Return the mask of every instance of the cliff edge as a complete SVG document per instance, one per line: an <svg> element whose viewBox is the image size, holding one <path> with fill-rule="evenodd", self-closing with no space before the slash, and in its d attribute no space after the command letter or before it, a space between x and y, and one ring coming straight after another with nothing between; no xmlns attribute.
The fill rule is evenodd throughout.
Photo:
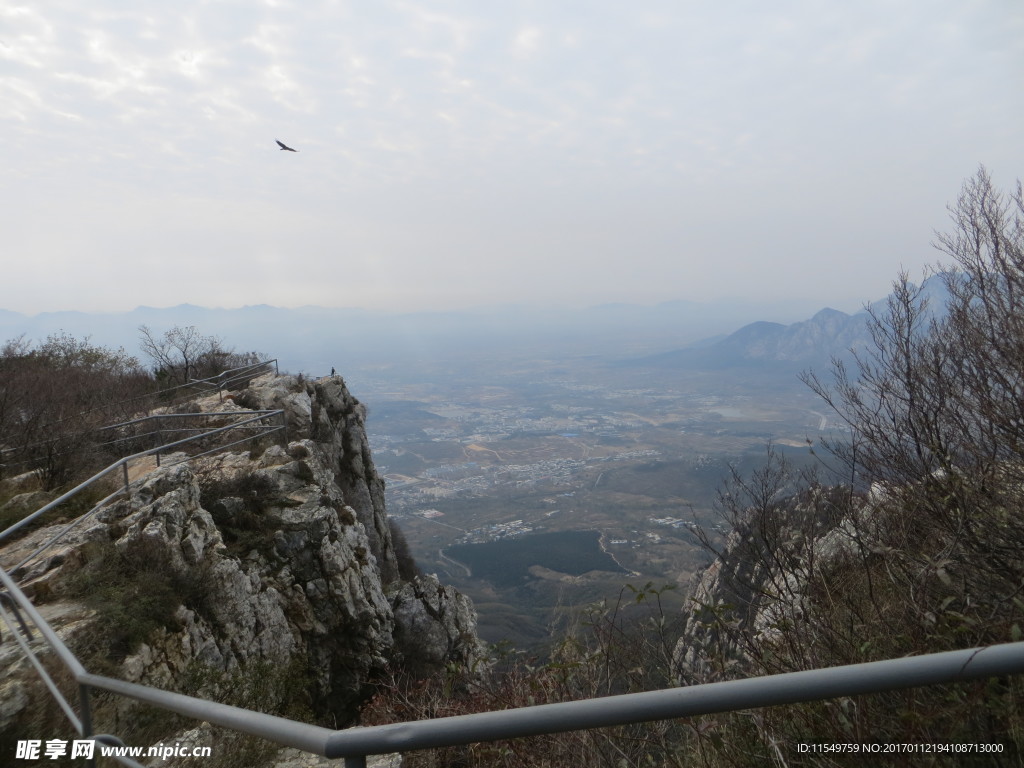
<svg viewBox="0 0 1024 768"><path fill-rule="evenodd" d="M453 664L475 670L485 653L476 633L476 614L469 599L430 576L401 573L385 509L383 482L375 471L365 431L365 408L350 394L340 376L313 380L274 374L262 376L221 402L216 395L187 404L189 413L284 409L286 434L183 462L184 455L167 456L137 483L129 496L107 506L45 555L14 573L47 618L90 668L128 680L198 695L221 696L228 682L259 674L283 689L296 682L314 719L339 727L352 722L375 677L390 667L421 673ZM37 681L7 642L1 648L10 671L0 689L0 732L39 715L29 705ZM0 552L0 563L9 568L53 535L57 525L39 529Z"/></svg>

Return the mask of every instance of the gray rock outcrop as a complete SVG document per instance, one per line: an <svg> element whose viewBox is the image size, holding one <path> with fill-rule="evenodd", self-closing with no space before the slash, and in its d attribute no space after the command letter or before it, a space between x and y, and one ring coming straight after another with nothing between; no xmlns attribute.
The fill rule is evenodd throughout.
<svg viewBox="0 0 1024 768"><path fill-rule="evenodd" d="M814 616L815 605L806 588L811 567L819 569L849 553L862 530L854 529L852 521L834 518L822 513L822 509L836 509L839 505L824 503L831 490L817 486L806 493L779 501L768 510L750 509L736 521L717 559L694 577L684 615L684 628L674 650L673 665L680 684L698 684L746 676L749 659L769 654L773 644L784 641L787 632L799 633ZM864 510L856 526L862 526L870 513Z"/></svg>
<svg viewBox="0 0 1024 768"><path fill-rule="evenodd" d="M401 581L384 504L384 484L375 471L364 427L365 409L348 391L340 376L311 381L292 376L266 375L223 402L215 396L189 405L208 412L284 409L287 439L240 452L238 447L186 462L183 455L162 457L162 465L141 478L129 497L107 506L50 551L15 574L42 607L90 603L73 585L99 567L117 567L140 585L158 581L167 602L166 619L130 647L119 661L119 674L128 681L213 696L224 678L254 670L297 670L316 717L342 725L350 721L376 675L393 662L422 674L454 662L473 670L481 665L485 651L476 634L476 615L470 600L430 576ZM36 531L0 553L0 560L7 569L54 533L53 526ZM10 696L0 703L0 715L15 720L25 690L10 686ZM86 620L67 633L73 645L92 632Z"/></svg>

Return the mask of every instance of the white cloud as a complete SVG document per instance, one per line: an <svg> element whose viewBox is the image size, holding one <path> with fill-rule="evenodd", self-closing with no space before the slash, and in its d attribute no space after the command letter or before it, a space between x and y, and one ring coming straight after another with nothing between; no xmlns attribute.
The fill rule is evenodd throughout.
<svg viewBox="0 0 1024 768"><path fill-rule="evenodd" d="M515 34L512 45L512 50L514 55L525 58L533 55L539 48L542 36L542 30L536 27L530 26L521 29Z"/></svg>
<svg viewBox="0 0 1024 768"><path fill-rule="evenodd" d="M4 29L3 36L0 40L0 57L23 66L38 68L46 67L56 53L54 28L42 14L27 6L0 6L0 18L4 18Z"/></svg>
<svg viewBox="0 0 1024 768"><path fill-rule="evenodd" d="M41 98L29 82L19 78L7 77L0 80L0 94L4 94L0 101L0 117L7 120L15 120L23 124L28 123L31 117L31 113L43 106Z"/></svg>
<svg viewBox="0 0 1024 768"><path fill-rule="evenodd" d="M274 303L275 291L331 298L322 275L343 280L345 259L374 274L354 275L344 301L472 301L506 291L542 292L546 274L602 299L665 293L664 298L774 290L868 290L843 265L857 263L885 286L898 265L933 259L927 244L961 181L983 161L1007 181L1021 174L1017 128L1024 119L1024 11L997 1L919 0L838 5L792 0L714 5L655 0L641 8L597 0L581 11L559 4L404 3L205 3L129 6L109 0L54 3L0 7L0 122L8 152L0 198L6 236L18 252L52 266L0 285L0 308L25 309L47 300L46 275L66 282L65 302L88 277L78 266L130 252L154 270L187 257L190 266L218 259L214 283ZM126 304L158 303L151 275L122 270L124 282L106 300L130 292ZM172 269L159 280L161 302L201 301L196 285ZM245 272L249 253L256 276L228 286L230 268ZM276 150L277 136L301 150L294 155ZM636 269L615 274L624 258Z"/></svg>

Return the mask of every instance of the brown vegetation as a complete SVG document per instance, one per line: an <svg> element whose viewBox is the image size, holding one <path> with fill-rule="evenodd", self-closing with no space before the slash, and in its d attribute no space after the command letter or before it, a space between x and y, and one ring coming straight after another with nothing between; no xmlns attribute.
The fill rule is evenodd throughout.
<svg viewBox="0 0 1024 768"><path fill-rule="evenodd" d="M96 449L103 440L94 432L99 426L116 420L130 405L114 408L152 388L152 380L136 360L122 350L110 350L64 334L50 336L43 344L33 345L23 338L8 341L0 351L0 477L37 469L45 489L58 488L96 466Z"/></svg>
<svg viewBox="0 0 1024 768"><path fill-rule="evenodd" d="M21 336L0 346L0 478L35 470L45 490L63 489L106 464L125 450L125 444L114 444L114 434L100 431L101 427L132 418L152 407L161 393L160 387L186 380L182 377L211 376L229 368L258 361L258 353L236 353L215 337L203 336L193 327L172 329L159 338L143 327L143 351L151 357L152 372L122 349L112 350L63 333L50 336L37 345Z"/></svg>

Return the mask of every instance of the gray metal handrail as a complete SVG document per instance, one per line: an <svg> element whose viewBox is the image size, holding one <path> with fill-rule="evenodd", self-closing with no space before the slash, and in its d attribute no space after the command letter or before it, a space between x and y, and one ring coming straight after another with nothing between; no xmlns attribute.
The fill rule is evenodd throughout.
<svg viewBox="0 0 1024 768"><path fill-rule="evenodd" d="M223 390L236 383L247 379L249 374L273 364L275 373L279 373L278 359L275 358L226 370L214 376L202 379L192 380L183 384L111 403L81 412L79 416L149 398L158 398L181 389L207 384L223 395ZM14 448L0 448L0 455L22 452L46 443L36 443ZM70 420L66 418L44 425L41 431ZM133 422L126 422L122 424L110 425L88 432L99 432ZM25 461L10 463L2 466L12 466L34 461L30 459ZM155 418L148 416L141 419Z"/></svg>
<svg viewBox="0 0 1024 768"><path fill-rule="evenodd" d="M245 374L269 365L273 363L275 367L275 372L279 373L278 359L274 358L230 369L227 369L213 376L202 379L191 379L186 384L180 386L187 386L206 383L216 385L216 382L226 383L244 378Z"/></svg>
<svg viewBox="0 0 1024 768"><path fill-rule="evenodd" d="M110 426L105 429L127 426L152 419L194 417L247 417L224 426L204 429L201 433L123 457L0 533L0 542L31 523L120 467L123 474L124 484L60 530L30 554L24 557L8 571L0 567L0 577L4 590L0 595L0 616L22 651L77 732L85 736L94 736L100 743L124 746L117 737L105 734L92 734L89 686L85 681L89 674L38 612L13 578L16 573L115 498L128 492L132 483L129 479L129 466L132 461L153 455L160 465L160 455L171 449L235 429L250 429L265 434L286 431L284 411L280 409L268 410L247 410L181 414L157 414ZM80 716L64 697L54 681L26 641L32 636L24 620L23 613L29 617L49 647L54 651L78 684ZM254 439L251 434L241 439L186 458L186 461ZM227 378L226 374L240 370L250 371L277 361L273 360L224 372L224 381L239 381L239 377ZM131 768L142 768L138 763L125 756L115 756L115 760ZM277 426L259 423L279 415L281 423Z"/></svg>
<svg viewBox="0 0 1024 768"><path fill-rule="evenodd" d="M685 687L394 724L334 730L89 673L43 619L7 573L0 569L0 581L37 627L79 685L84 709L88 707L89 689L100 689L169 711L329 758L344 758L346 768L365 768L366 756L580 730L875 693L908 688L1024 673L1024 642L1020 642ZM83 715L77 730L88 737L87 720ZM0 615L11 626L7 613L0 604ZM77 719L69 712L73 725Z"/></svg>
<svg viewBox="0 0 1024 768"><path fill-rule="evenodd" d="M89 687L79 682L78 687L82 717L78 716L25 639L12 630L12 634L22 651L74 728L80 735L91 736L100 743L123 746L123 742L115 736L92 733ZM4 570L0 568L0 580L8 590L7 594L28 614L46 641L73 675L77 683L81 676L87 674L79 661L66 647ZM143 768L139 764L127 757L115 756L116 761L131 768ZM8 627L13 629L13 622L0 601L0 617ZM16 617L23 626L25 621L16 609ZM89 764L95 766L95 759L91 759Z"/></svg>
<svg viewBox="0 0 1024 768"><path fill-rule="evenodd" d="M187 383L179 386L118 402L84 412L82 415L106 408L121 405L141 399L157 397L175 390L211 381L218 381L215 387L222 402L224 390L235 384L252 378L251 374L260 369L273 364L275 372L279 373L278 360L276 358L224 371L216 376ZM202 414L153 414L141 418L75 434L95 434L108 430L152 419L167 418L178 418L189 416L237 415L234 411ZM12 448L0 448L0 460L5 454L22 453L47 444L43 442ZM37 463L39 458L30 458L19 461L11 462L0 461L0 471L20 465ZM123 439L139 439L158 433L152 432ZM101 446L108 445L120 441L116 440L97 444ZM68 420L64 419L47 425L43 429ZM157 454L157 464L160 465L159 454Z"/></svg>
<svg viewBox="0 0 1024 768"><path fill-rule="evenodd" d="M224 390L236 383L247 379L249 374L272 363L275 367L275 372L279 373L278 358L267 360L226 370L214 376L203 379L191 379L181 387L200 385L205 385L217 390L222 400Z"/></svg>
<svg viewBox="0 0 1024 768"><path fill-rule="evenodd" d="M152 414L142 417L101 427L98 431L105 431L134 425L149 421L183 418L188 417L206 417L237 416L243 413L267 413L267 410L252 411L245 409L246 410L224 411L208 411L184 413L174 413Z"/></svg>
<svg viewBox="0 0 1024 768"><path fill-rule="evenodd" d="M246 413L253 413L257 415L229 425L212 429L201 434L188 437L131 455L120 459L34 512L1 532L0 537L1 542L17 531L72 497L82 490L120 467L124 476L124 491L131 485L128 479L128 467L131 461L151 455L158 456L171 448L176 447L263 420L271 416L280 415L283 421L284 411L280 409L274 410L248 411L235 412L231 415L242 415ZM268 433L285 430L283 423L279 426L266 428L263 432ZM215 450L221 450L228 446L218 446ZM241 441L252 439L250 435Z"/></svg>
<svg viewBox="0 0 1024 768"><path fill-rule="evenodd" d="M90 480L95 480L123 463L125 467L125 484L95 504L92 508L75 519L35 550L9 569L13 575L33 560L115 498L127 492L131 484L127 480L127 463L132 459L152 454L156 455L158 467L160 463L160 453L169 447L200 439L216 433L238 428L249 428L258 430L264 433L275 432L283 429L283 425L275 427L260 425L248 426L253 422L258 421L269 416L284 415L282 410L265 410L252 412L260 415L214 430L208 429L201 434L126 457L120 460L106 470L93 476ZM91 481L87 481L63 496L55 500L13 526L0 533L0 540L57 506L63 500L87 485ZM201 453L189 456L180 463L212 453L252 439L251 434L240 439ZM245 412L227 412L214 414L186 414L191 416L202 415L230 415L237 416Z"/></svg>
<svg viewBox="0 0 1024 768"><path fill-rule="evenodd" d="M236 417L246 414L253 414L272 415L282 412L278 410L246 410L163 414L153 414L124 422L103 427L100 431L130 426L153 420L158 420L193 418ZM116 438L101 444L106 445L149 437L154 435L166 433L197 432L202 433L188 438L159 446L161 450L168 447L181 444L190 440L202 438L217 432L209 427L179 427L174 429L158 430ZM258 425L247 426L252 422L260 419L248 419L244 421L231 424L228 428L240 428L245 427L259 431L267 431L264 425ZM157 465L160 465L160 452L156 452ZM215 451L228 446L219 446ZM243 438L240 442L251 438ZM197 454L193 457L205 454Z"/></svg>
<svg viewBox="0 0 1024 768"><path fill-rule="evenodd" d="M1024 642L998 645L690 686L411 722L336 731L328 740L325 752L326 757L353 757L473 743L615 726L860 695L997 676L1024 673Z"/></svg>

